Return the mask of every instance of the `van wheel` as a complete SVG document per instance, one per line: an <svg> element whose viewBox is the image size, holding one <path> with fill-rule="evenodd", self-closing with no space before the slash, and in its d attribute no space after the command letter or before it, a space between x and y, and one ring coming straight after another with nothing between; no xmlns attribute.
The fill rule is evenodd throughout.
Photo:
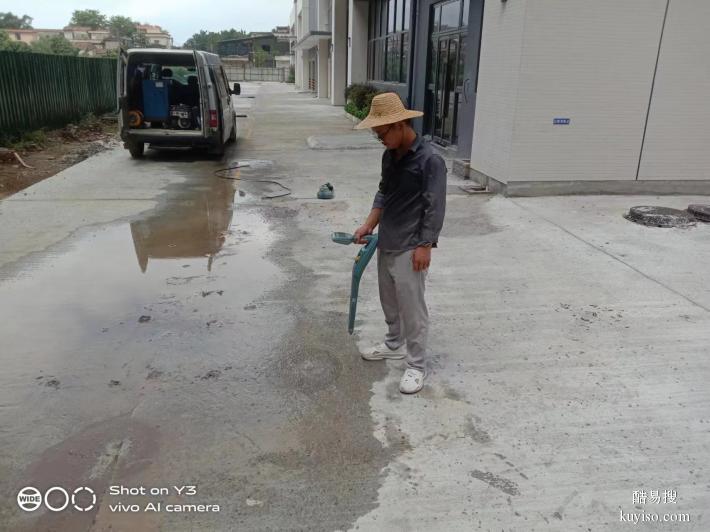
<svg viewBox="0 0 710 532"><path fill-rule="evenodd" d="M145 145L143 142L128 142L128 149L130 153L132 158L137 159L142 157L144 153Z"/></svg>
<svg viewBox="0 0 710 532"><path fill-rule="evenodd" d="M233 126L229 139L230 142L236 142L237 140L237 127L236 118L234 118L233 122Z"/></svg>
<svg viewBox="0 0 710 532"><path fill-rule="evenodd" d="M220 143L214 145L210 148L208 153L212 155L222 156L225 152L225 143L220 142Z"/></svg>

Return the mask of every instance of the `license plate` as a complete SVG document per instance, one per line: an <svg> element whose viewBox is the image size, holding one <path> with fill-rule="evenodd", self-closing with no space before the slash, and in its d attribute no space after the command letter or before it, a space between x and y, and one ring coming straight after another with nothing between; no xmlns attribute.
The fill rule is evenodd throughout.
<svg viewBox="0 0 710 532"><path fill-rule="evenodd" d="M171 114L172 116L176 116L180 118L185 118L185 119L189 118L189 113L185 111L172 111Z"/></svg>

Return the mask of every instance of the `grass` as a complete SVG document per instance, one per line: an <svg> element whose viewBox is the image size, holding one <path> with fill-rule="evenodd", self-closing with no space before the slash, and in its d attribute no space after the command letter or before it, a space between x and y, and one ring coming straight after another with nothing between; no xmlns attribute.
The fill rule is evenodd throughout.
<svg viewBox="0 0 710 532"><path fill-rule="evenodd" d="M49 141L47 134L48 128L42 128L37 130L26 132L16 135L0 134L0 147L4 147L16 151L25 151L37 147L44 148ZM83 116L77 121L72 122L63 127L74 124L79 131L98 131L102 129L101 119L95 115L90 113Z"/></svg>

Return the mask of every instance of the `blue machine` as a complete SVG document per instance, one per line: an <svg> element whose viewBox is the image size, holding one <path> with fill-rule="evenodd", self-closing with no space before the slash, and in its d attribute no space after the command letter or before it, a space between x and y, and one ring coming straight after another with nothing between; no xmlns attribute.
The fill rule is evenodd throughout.
<svg viewBox="0 0 710 532"><path fill-rule="evenodd" d="M143 112L145 121L167 121L169 117L169 84L171 80L142 80L143 100Z"/></svg>

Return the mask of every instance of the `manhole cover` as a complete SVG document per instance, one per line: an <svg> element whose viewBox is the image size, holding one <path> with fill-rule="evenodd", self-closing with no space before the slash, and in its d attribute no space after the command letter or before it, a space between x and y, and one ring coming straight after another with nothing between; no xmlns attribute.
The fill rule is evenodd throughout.
<svg viewBox="0 0 710 532"><path fill-rule="evenodd" d="M688 210L695 218L704 222L710 222L710 205L696 204L692 204L688 206Z"/></svg>
<svg viewBox="0 0 710 532"><path fill-rule="evenodd" d="M654 206L635 206L630 209L628 214L624 215L626 219L643 225L655 227L685 227L695 225L696 221L693 215L683 210Z"/></svg>

